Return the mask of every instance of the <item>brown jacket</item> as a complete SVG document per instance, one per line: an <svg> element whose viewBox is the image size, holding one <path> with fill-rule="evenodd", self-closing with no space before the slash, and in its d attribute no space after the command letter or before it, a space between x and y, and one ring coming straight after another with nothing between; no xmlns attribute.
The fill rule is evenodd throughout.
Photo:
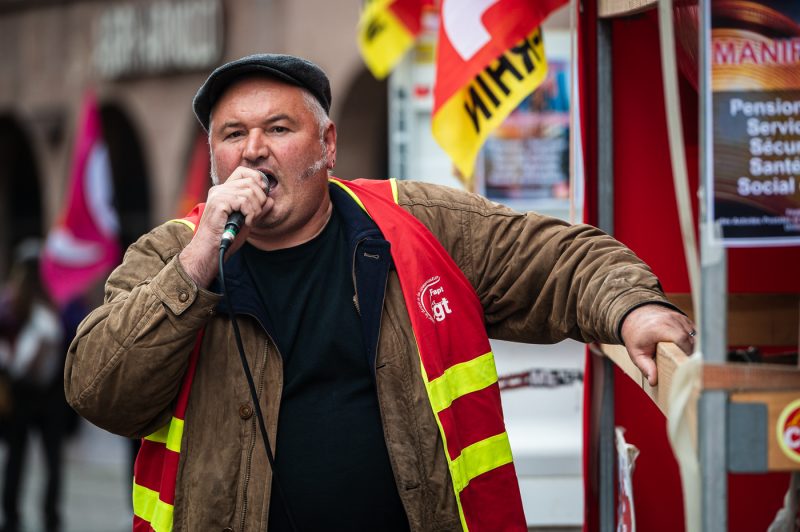
<svg viewBox="0 0 800 532"><path fill-rule="evenodd" d="M121 265L111 275L106 286L106 303L84 319L70 348L65 369L65 386L69 403L87 419L106 430L129 437L147 436L168 421L198 328L207 327L187 412L176 491L174 523L176 531L215 530L253 531L266 529L271 479L229 321L215 312L221 296L196 286L183 270L176 256L192 237L191 229L182 224L166 222L130 246ZM620 322L629 310L648 301L665 302L657 280L646 265L620 243L591 226L573 225L532 213L520 214L472 194L422 183L398 181L399 203L433 232L475 288L485 311L487 333L491 338L548 344L565 338L619 342ZM460 530L459 518L438 430L419 372L419 362L405 304L395 272L391 270L386 287L376 361L376 385L386 441L398 490L412 530ZM244 315L238 320L272 443L275 437L283 374L281 358L273 342L257 321Z"/></svg>

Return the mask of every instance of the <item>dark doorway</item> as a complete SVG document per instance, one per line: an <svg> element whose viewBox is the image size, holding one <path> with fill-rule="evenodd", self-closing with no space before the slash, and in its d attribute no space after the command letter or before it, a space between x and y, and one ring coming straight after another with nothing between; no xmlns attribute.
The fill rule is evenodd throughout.
<svg viewBox="0 0 800 532"><path fill-rule="evenodd" d="M15 118L6 115L0 117L0 251L0 273L4 280L8 270L13 251L18 244L28 237L42 239L44 235L42 200L38 167L28 135Z"/></svg>
<svg viewBox="0 0 800 532"><path fill-rule="evenodd" d="M386 81L378 81L363 67L353 80L342 101L337 125L338 139L338 151L335 175L342 178L386 178L388 173L388 101Z"/></svg>
<svg viewBox="0 0 800 532"><path fill-rule="evenodd" d="M144 155L139 137L132 123L124 111L116 104L102 104L100 110L103 135L108 148L113 178L114 194L114 203L120 222L120 240L123 250L152 228L150 190Z"/></svg>

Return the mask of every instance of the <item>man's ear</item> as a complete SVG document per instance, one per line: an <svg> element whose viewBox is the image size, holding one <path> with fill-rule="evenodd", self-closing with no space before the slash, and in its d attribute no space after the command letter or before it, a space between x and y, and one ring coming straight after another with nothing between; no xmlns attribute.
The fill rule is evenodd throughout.
<svg viewBox="0 0 800 532"><path fill-rule="evenodd" d="M323 138L326 148L327 153L328 167L330 169L334 168L336 163L337 145L337 133L335 124L331 121L325 129Z"/></svg>

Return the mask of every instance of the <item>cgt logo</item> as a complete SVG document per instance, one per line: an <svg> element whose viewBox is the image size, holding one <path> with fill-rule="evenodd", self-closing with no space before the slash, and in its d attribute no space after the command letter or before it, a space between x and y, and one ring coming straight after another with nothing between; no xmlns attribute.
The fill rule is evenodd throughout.
<svg viewBox="0 0 800 532"><path fill-rule="evenodd" d="M449 302L444 293L444 288L440 284L440 276L434 276L425 282L418 291L417 296L417 300L419 308L424 315L434 323L444 321L448 314L452 313Z"/></svg>
<svg viewBox="0 0 800 532"><path fill-rule="evenodd" d="M796 462L800 462L800 398L788 404L782 411L778 419L777 428L777 440L784 453L791 459Z"/></svg>

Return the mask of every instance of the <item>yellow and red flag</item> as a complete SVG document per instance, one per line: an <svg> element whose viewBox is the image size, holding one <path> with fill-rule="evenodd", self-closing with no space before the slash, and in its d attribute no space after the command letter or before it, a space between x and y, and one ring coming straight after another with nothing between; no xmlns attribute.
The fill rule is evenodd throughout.
<svg viewBox="0 0 800 532"><path fill-rule="evenodd" d="M542 34L539 25L550 12L565 4L569 0L442 0L439 32L432 126L434 137L451 159L466 183L471 181L475 160L481 146L488 134L502 122L509 113L545 79L547 71Z"/></svg>
<svg viewBox="0 0 800 532"><path fill-rule="evenodd" d="M385 78L413 43L421 28L422 14L425 8L433 5L433 0L367 0L364 4L358 26L358 41L362 56L370 72L378 79Z"/></svg>

